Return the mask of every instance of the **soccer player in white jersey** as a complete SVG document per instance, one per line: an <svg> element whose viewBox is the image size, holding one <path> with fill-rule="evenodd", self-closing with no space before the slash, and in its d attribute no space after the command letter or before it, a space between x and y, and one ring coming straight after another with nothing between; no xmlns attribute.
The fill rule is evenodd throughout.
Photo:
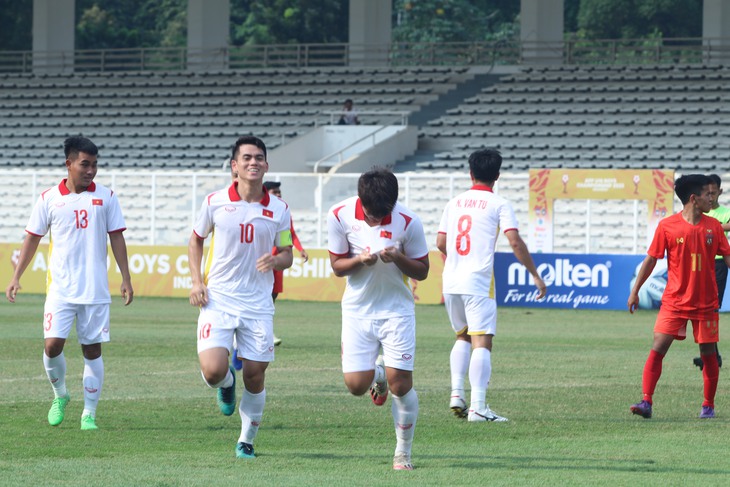
<svg viewBox="0 0 730 487"><path fill-rule="evenodd" d="M197 348L203 380L211 387L218 389L218 404L224 415L232 415L236 407L235 370L229 366L229 354L235 334L238 357L242 357L244 389L238 410L242 421L241 433L235 449L237 458L255 458L253 444L262 418L266 399L265 372L269 363L274 359L273 326L274 305L271 296L273 284L273 269L282 270L292 266L290 223L291 219L289 207L280 198L271 198L263 185L263 179L268 169L266 146L259 138L245 135L237 140L232 150L231 167L236 176L230 187L210 194L204 200L190 239L188 252L192 281L190 304L199 307ZM205 238L212 235L204 273L201 268ZM272 247L276 247L278 255L271 255Z"/></svg>
<svg viewBox="0 0 730 487"><path fill-rule="evenodd" d="M64 150L66 158L67 178L41 194L35 205L26 229L27 234L23 242L18 263L11 281L6 290L6 298L15 303L16 294L21 288L19 281L34 255L43 236L50 232L49 264L43 322L45 343L43 360L47 375L56 396L47 416L50 425L57 426L63 421L70 397L66 383L66 362L63 349L74 322L84 358L83 384L84 392L84 407L81 418L81 430L96 430L96 411L104 380L104 368L101 343L110 341L109 329L111 296L109 289L107 269L107 235L122 278L121 293L127 306L134 299L128 263L126 243L122 232L126 229L118 199L110 189L92 181L96 175L98 148L88 139L76 136L65 139Z"/></svg>
<svg viewBox="0 0 730 487"><path fill-rule="evenodd" d="M500 231L505 234L516 257L529 271L539 292L538 300L546 295L546 287L538 272L526 245L519 234L517 221L511 206L505 199L493 193L493 186L499 176L502 160L501 154L496 149L483 149L470 154L469 163L472 188L449 201L444 210L437 235L437 247L446 257L443 274L443 289L445 305L456 339L450 357L452 389L450 407L456 416L473 422L488 421L504 422L508 420L492 412L486 402L486 393L491 375L491 352L496 328L497 308L494 296L494 257L496 241ZM468 371L471 388L471 402L467 413L463 382Z"/></svg>
<svg viewBox="0 0 730 487"><path fill-rule="evenodd" d="M398 202L398 181L393 173L383 168L375 168L359 176L358 196L347 199L333 206L328 213L328 249L334 274L339 277L347 276L347 283L342 302L342 367L346 386L353 395L360 396L369 390L374 404L381 405L387 400L388 385L393 396L392 408L397 440L393 464L395 470L412 470L411 449L418 412L418 398L413 386L412 374L415 354L415 310L410 279L425 280L429 270L428 249L421 221L414 213ZM378 355L382 345L383 355Z"/></svg>

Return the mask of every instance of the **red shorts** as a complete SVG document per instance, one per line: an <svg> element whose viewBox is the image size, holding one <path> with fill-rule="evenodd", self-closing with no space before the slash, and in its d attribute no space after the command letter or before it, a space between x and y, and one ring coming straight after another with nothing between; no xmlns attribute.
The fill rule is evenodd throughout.
<svg viewBox="0 0 730 487"><path fill-rule="evenodd" d="M694 319L688 320L685 315L684 317L670 311L664 311L661 307L655 323L654 332L662 333L673 336L678 340L684 340L686 336L687 321L691 321L693 330L694 341L699 344L706 343L715 343L719 342L719 313L714 312L711 319Z"/></svg>
<svg viewBox="0 0 730 487"><path fill-rule="evenodd" d="M278 294L283 292L283 271L275 270L273 271L274 275L274 283L272 293L276 293Z"/></svg>

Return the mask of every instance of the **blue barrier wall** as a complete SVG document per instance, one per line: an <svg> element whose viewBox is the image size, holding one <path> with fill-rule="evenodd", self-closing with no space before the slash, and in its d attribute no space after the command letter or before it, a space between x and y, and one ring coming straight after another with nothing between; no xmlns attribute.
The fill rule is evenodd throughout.
<svg viewBox="0 0 730 487"><path fill-rule="evenodd" d="M531 277L525 268L520 264L512 253L504 253L498 252L495 261L496 297L499 306L508 306L589 309L627 310L628 296L633 285L636 273L645 256L641 255L595 254L551 254L541 253L533 254L533 258L540 274L549 288L547 297L541 301L535 301L537 292ZM640 308L658 310L666 281L666 260L660 260L651 276L642 287L640 294ZM730 291L726 289L722 311L730 311Z"/></svg>

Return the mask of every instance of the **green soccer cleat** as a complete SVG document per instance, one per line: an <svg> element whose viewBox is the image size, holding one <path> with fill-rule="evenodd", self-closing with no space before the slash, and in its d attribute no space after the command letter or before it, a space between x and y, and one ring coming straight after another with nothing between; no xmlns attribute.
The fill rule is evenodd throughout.
<svg viewBox="0 0 730 487"><path fill-rule="evenodd" d="M52 405L48 413L48 421L51 426L58 426L64 419L66 406L70 400L70 397L67 393L65 396L57 397L53 400Z"/></svg>
<svg viewBox="0 0 730 487"><path fill-rule="evenodd" d="M236 411L236 397L235 393L236 379L235 369L230 365L230 369L232 373L234 382L230 387L224 388L218 388L217 395L217 402L220 410L225 416L230 416Z"/></svg>
<svg viewBox="0 0 730 487"><path fill-rule="evenodd" d="M81 430L97 430L98 428L95 422L95 418L89 414L82 416L81 421Z"/></svg>
<svg viewBox="0 0 730 487"><path fill-rule="evenodd" d="M248 443L240 442L236 444L236 458L249 459L255 458L254 450L252 445Z"/></svg>

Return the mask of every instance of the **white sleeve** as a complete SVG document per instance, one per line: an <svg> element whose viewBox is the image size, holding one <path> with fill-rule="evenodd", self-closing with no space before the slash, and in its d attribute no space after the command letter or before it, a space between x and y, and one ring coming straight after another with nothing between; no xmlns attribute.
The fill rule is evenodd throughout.
<svg viewBox="0 0 730 487"><path fill-rule="evenodd" d="M413 215L413 219L410 223L406 232L406 238L404 242L403 251L406 256L412 259L420 259L427 255L429 251L422 223L419 217Z"/></svg>
<svg viewBox="0 0 730 487"><path fill-rule="evenodd" d="M501 232L503 233L508 230L519 230L519 225L516 218L514 211L512 207L509 203L505 201L499 208L499 223Z"/></svg>
<svg viewBox="0 0 730 487"><path fill-rule="evenodd" d="M194 225L193 230L197 236L204 239L208 237L213 228L213 223L211 207L209 203L210 199L210 195L203 199L198 217Z"/></svg>
<svg viewBox="0 0 730 487"><path fill-rule="evenodd" d="M38 236L43 236L47 234L50 226L47 204L42 195L37 200L32 212L28 223L26 227L26 232Z"/></svg>
<svg viewBox="0 0 730 487"><path fill-rule="evenodd" d="M107 228L107 232L110 233L117 231L126 229L126 224L124 219L122 213L118 198L113 194L110 194L108 211Z"/></svg>
<svg viewBox="0 0 730 487"><path fill-rule="evenodd" d="M349 244L342 223L334 213L332 208L328 213L327 217L328 237L328 251L333 254L338 255L349 255Z"/></svg>

